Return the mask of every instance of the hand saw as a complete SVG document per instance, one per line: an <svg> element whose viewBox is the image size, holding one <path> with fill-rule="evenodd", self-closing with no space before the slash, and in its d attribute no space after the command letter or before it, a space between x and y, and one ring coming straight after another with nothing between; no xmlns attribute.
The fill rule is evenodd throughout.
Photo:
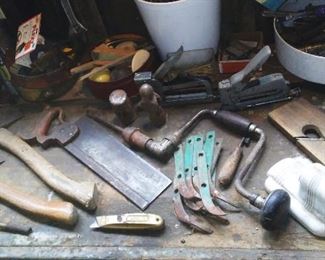
<svg viewBox="0 0 325 260"><path fill-rule="evenodd" d="M171 184L171 180L113 137L107 129L88 117L82 117L73 124L66 123L62 123L62 115L59 113L53 113L53 111L63 111L58 108L52 108L47 110L45 116L42 117L38 125L43 128L34 130L34 138L40 143L47 146L54 141L87 166L108 183L111 185L141 209L144 210ZM61 118L61 125L52 128L52 132L48 133L51 123L57 117ZM29 141L33 138L24 136L22 138ZM79 131L76 137L76 126ZM41 137L36 133L42 133ZM75 125L75 127L68 126Z"/></svg>

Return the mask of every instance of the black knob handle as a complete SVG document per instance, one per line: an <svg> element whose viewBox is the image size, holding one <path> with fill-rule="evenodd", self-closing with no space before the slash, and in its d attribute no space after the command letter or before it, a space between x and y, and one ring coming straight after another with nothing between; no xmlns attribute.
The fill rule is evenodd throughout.
<svg viewBox="0 0 325 260"><path fill-rule="evenodd" d="M240 134L243 136L246 136L249 130L249 128L252 123L252 122L238 114L232 112L226 111L218 111L218 112L214 114L215 118L218 122Z"/></svg>
<svg viewBox="0 0 325 260"><path fill-rule="evenodd" d="M269 194L269 195L266 199L264 205L261 210L260 222L263 228L270 231L274 230L283 229L287 224L289 218L290 204L290 198L287 192L283 190L276 190Z"/></svg>

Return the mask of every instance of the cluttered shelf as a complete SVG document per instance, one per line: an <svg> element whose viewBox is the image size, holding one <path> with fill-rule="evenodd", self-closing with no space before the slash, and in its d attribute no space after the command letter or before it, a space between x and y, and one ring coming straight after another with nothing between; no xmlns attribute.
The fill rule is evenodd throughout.
<svg viewBox="0 0 325 260"><path fill-rule="evenodd" d="M34 15L19 26L14 58L1 52L0 160L1 164L0 191L0 258L103 258L122 259L255 258L322 258L325 250L324 209L323 183L325 179L325 135L323 56L321 46L310 49L310 41L318 44L323 40L317 34L321 28L317 27L308 37L299 38L299 32L315 26L323 17L324 6L305 5L303 10L288 11L289 2L277 7L261 2L267 10L255 7L266 17L272 16L275 43L270 46L264 43L264 35L260 31L233 33L222 39L218 52L220 1L194 1L154 1L135 0L151 38L136 34L116 34L94 42L95 34L87 29L93 26L82 14L89 6L89 14L96 15L99 37L105 30L97 5L89 0L77 6L73 1L63 0L53 5L67 17L69 40L53 42L42 35L41 26L50 26L43 19L47 12ZM172 29L178 8L186 9L185 22ZM161 14L171 18L164 25L156 22ZM199 8L202 18L194 21L191 17ZM187 28L197 28L195 36L189 37ZM311 68L313 61L318 66Z"/></svg>

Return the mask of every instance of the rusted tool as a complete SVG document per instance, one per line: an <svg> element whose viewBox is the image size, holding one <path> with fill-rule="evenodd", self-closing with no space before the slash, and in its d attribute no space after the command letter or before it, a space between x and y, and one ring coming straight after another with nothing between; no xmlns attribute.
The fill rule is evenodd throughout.
<svg viewBox="0 0 325 260"><path fill-rule="evenodd" d="M225 214L219 207L215 206L212 200L211 195L210 186L209 188L208 172L207 163L205 153L206 152L202 151L198 153L198 172L200 184L200 192L202 200L207 211L218 219L221 223L225 224L229 224L229 220L223 217Z"/></svg>
<svg viewBox="0 0 325 260"><path fill-rule="evenodd" d="M195 188L193 184L192 177L193 165L192 167L194 142L195 138L196 137L192 136L187 139L185 143L184 160L181 158L178 159L185 161L184 162L180 161L179 165L183 168L178 170L177 175L179 177L179 191L181 195L184 199L194 200L201 199L200 195ZM202 208L201 206L200 209Z"/></svg>
<svg viewBox="0 0 325 260"><path fill-rule="evenodd" d="M27 236L32 233L32 229L31 227L27 227L20 225L19 226L16 222L15 224L0 223L0 231L8 232L10 233L23 235Z"/></svg>
<svg viewBox="0 0 325 260"><path fill-rule="evenodd" d="M189 225L196 230L203 233L209 234L213 233L213 231L211 227L200 218L197 216L190 213L186 211L183 205L181 196L178 192L177 187L176 189L174 185L174 192L173 201L175 214L178 220L184 223Z"/></svg>
<svg viewBox="0 0 325 260"><path fill-rule="evenodd" d="M229 221L225 218L225 214L219 207L214 204L210 189L209 179L211 162L213 161L213 150L211 146L216 144L211 131L206 135L209 139L204 141L206 145L203 145L203 138L199 135L189 137L188 140L185 144L185 148L187 153L183 154L183 146L179 145L178 150L174 153L175 165L174 193L174 197L173 201L176 215L179 220L192 226L201 231L201 226L197 227L197 225L200 225L202 220L199 218L191 218L186 211L184 207L185 206L196 212L201 211L213 215L220 223L229 224ZM199 192L198 197L191 200L183 198L180 189L181 185L183 190L187 195L191 195L191 192L188 192L184 176L190 172L196 174L198 179L197 188ZM204 146L209 158L204 162L199 162L199 155ZM188 165L184 164L187 160ZM192 174L190 178L192 182Z"/></svg>
<svg viewBox="0 0 325 260"><path fill-rule="evenodd" d="M122 124L126 126L131 124L136 118L136 114L134 109L125 91L121 89L117 89L112 92L109 97L109 101L112 107L115 114Z"/></svg>
<svg viewBox="0 0 325 260"><path fill-rule="evenodd" d="M79 203L87 209L92 210L96 208L96 199L97 189L95 183L87 182L79 183L67 177L25 142L9 131L1 127L0 132L0 147L7 150L16 156L35 172L43 181L57 192Z"/></svg>
<svg viewBox="0 0 325 260"><path fill-rule="evenodd" d="M96 217L96 221L89 227L92 229L101 229L122 230L137 230L141 231L148 230L160 230L164 228L164 221L161 216L153 214L143 213L130 213L128 214L116 215L100 216Z"/></svg>
<svg viewBox="0 0 325 260"><path fill-rule="evenodd" d="M38 123L36 125L34 129L31 133L24 133L19 135L24 141L30 142L35 140L39 143L44 147L48 147L54 142L58 142L63 145L64 145L71 141L78 135L79 131L78 127L74 124L68 123L64 121L63 116L63 112L62 108L56 107L53 108L47 107L43 112ZM61 124L55 126L55 130L53 130L49 134L49 129L52 121L56 119L57 117L60 123Z"/></svg>
<svg viewBox="0 0 325 260"><path fill-rule="evenodd" d="M227 127L232 129L236 132L238 132L242 135L246 135L249 131L250 122L244 118L234 113L227 111L222 111L206 109L200 111L191 119L180 128L173 133L163 138L159 141L156 140L143 134L140 129L131 127L123 128L118 127L109 122L103 112L96 112L98 113L91 112L87 115L104 125L121 134L126 143L133 147L146 152L150 155L163 161L168 160L173 154L177 147L182 141L185 136L201 121L204 119L211 119Z"/></svg>
<svg viewBox="0 0 325 260"><path fill-rule="evenodd" d="M66 144L60 142L60 140L56 140L63 148L87 166L103 179L110 184L134 203L143 210L159 196L172 182L162 173L122 144L109 134L107 130L93 120L87 117L82 117L74 123L79 128L79 136ZM42 120L49 122L46 119L51 117L47 114ZM55 136L59 135L54 133L55 129L50 132ZM52 121L50 122L47 128L48 130ZM54 112L58 108L52 108ZM48 113L54 113L49 110Z"/></svg>
<svg viewBox="0 0 325 260"><path fill-rule="evenodd" d="M159 127L163 126L166 122L167 118L167 115L163 108L159 105L158 101L160 97L153 89L151 85L147 84L143 84L140 88L139 90L139 94L141 98L141 99L137 105L138 108L148 113L151 122L154 126Z"/></svg>
<svg viewBox="0 0 325 260"><path fill-rule="evenodd" d="M219 184L225 187L229 186L231 183L234 177L243 154L243 146L245 139L246 138L243 138L239 145L235 148L235 149L228 157L226 161L222 167L219 172L218 180Z"/></svg>
<svg viewBox="0 0 325 260"><path fill-rule="evenodd" d="M175 166L176 172L173 184L174 184L174 191L173 202L175 214L178 220L184 223L189 225L199 232L210 234L214 232L213 231L210 226L206 223L200 218L186 211L183 205L182 198L179 192L179 177L178 173L183 169L183 158L182 145L180 145L178 151L176 151L174 155L175 159Z"/></svg>
<svg viewBox="0 0 325 260"><path fill-rule="evenodd" d="M192 172L193 146L193 142L186 142L185 147L185 156L183 156L183 152L180 145L178 152L178 156L174 155L175 160L179 160L175 164L175 174L178 180L178 191L182 197L185 205L189 208L194 211L201 211L204 207L203 203L202 203L200 195L195 189L192 182Z"/></svg>
<svg viewBox="0 0 325 260"><path fill-rule="evenodd" d="M56 222L61 223L68 225L73 225L77 222L78 216L77 211L71 203L62 201L51 201L43 200L34 196L25 193L13 187L2 183L0 183L0 199L30 214L46 219Z"/></svg>

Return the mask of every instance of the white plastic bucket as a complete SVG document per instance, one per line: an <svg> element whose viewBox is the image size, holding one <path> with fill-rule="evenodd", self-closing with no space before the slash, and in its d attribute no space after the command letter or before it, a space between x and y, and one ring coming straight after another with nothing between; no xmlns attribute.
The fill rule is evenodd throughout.
<svg viewBox="0 0 325 260"><path fill-rule="evenodd" d="M148 30L152 38L158 49L162 59L166 58L168 53L177 51L178 48L182 45L185 50L189 50L211 48L217 49L219 41L220 31L220 22L221 0L180 0L172 2L148 2L144 0L135 0L135 1Z"/></svg>

